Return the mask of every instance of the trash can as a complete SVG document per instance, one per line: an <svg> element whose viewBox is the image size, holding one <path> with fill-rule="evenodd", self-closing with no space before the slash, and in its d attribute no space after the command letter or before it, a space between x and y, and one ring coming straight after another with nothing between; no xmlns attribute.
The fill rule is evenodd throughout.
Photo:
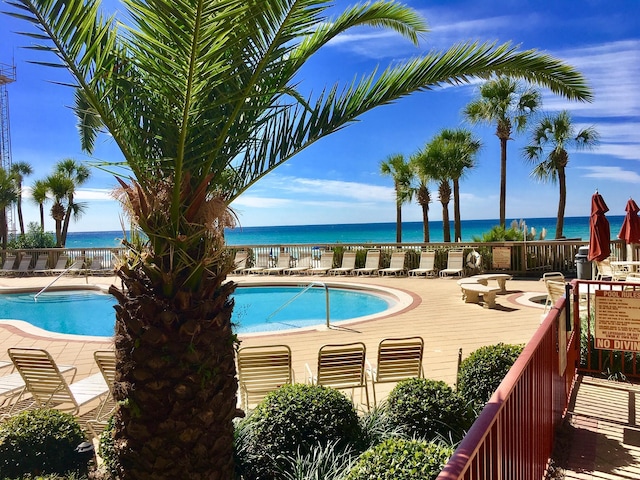
<svg viewBox="0 0 640 480"><path fill-rule="evenodd" d="M588 260L588 256L589 246L580 246L575 256L575 258L577 269L577 279L590 280L592 279L592 262Z"/></svg>

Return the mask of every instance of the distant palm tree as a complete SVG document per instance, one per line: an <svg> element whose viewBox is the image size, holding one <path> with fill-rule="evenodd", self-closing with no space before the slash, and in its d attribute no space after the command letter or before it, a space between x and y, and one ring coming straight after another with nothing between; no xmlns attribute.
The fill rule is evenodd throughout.
<svg viewBox="0 0 640 480"><path fill-rule="evenodd" d="M544 116L532 130L530 143L524 149L524 156L527 161L536 164L530 175L542 181L559 182L559 198L556 228L556 239L562 238L566 203L566 170L569 160L567 149L572 147L577 149L592 148L598 143L599 135L593 126L582 129L576 133L570 115L566 110L554 115Z"/></svg>
<svg viewBox="0 0 640 480"><path fill-rule="evenodd" d="M506 177L507 155L507 141L511 139L514 126L517 133L524 130L529 116L541 106L541 96L538 91L530 87L524 88L518 81L506 76L501 76L483 84L480 88L480 96L465 107L464 114L468 121L472 123L496 124L496 134L500 141L501 150L500 169L500 225L506 228Z"/></svg>
<svg viewBox="0 0 640 480"><path fill-rule="evenodd" d="M44 204L48 199L49 188L46 180L36 180L31 189L31 194L33 202L39 206L41 231L42 229L43 233L45 228L44 223Z"/></svg>
<svg viewBox="0 0 640 480"><path fill-rule="evenodd" d="M431 193L428 187L428 178L419 175L419 184L415 191L416 199L417 203L421 206L423 225L423 240L426 244L430 242L429 217L429 205L431 202Z"/></svg>
<svg viewBox="0 0 640 480"><path fill-rule="evenodd" d="M68 199L69 192L74 189L73 181L68 177L60 173L55 173L47 177L45 181L48 187L48 191L52 194L54 202L51 209L51 215L55 222L56 247L63 247L64 245L62 234L64 221L67 213L67 209L63 202Z"/></svg>
<svg viewBox="0 0 640 480"><path fill-rule="evenodd" d="M3 250L7 249L8 235L7 220L6 211L13 203L17 201L18 195L14 179L10 172L3 168L0 168L0 242Z"/></svg>
<svg viewBox="0 0 640 480"><path fill-rule="evenodd" d="M17 199L17 211L21 236L25 234L22 207L22 184L24 177L33 173L33 169L31 165L25 162L14 162L10 168L10 172L16 184L16 188L18 196Z"/></svg>
<svg viewBox="0 0 640 480"><path fill-rule="evenodd" d="M63 247L66 243L67 234L71 217L78 218L80 214L84 211L85 206L75 202L74 196L78 187L85 183L90 178L90 172L88 168L72 159L68 158L57 163L55 167L55 171L71 180L72 186L67 193L67 208L61 234L61 242Z"/></svg>
<svg viewBox="0 0 640 480"><path fill-rule="evenodd" d="M389 157L380 164L380 170L382 174L393 178L396 201L396 243L402 243L402 205L411 201L413 195L412 182L414 173L409 163L405 161L404 156L400 154L396 154Z"/></svg>

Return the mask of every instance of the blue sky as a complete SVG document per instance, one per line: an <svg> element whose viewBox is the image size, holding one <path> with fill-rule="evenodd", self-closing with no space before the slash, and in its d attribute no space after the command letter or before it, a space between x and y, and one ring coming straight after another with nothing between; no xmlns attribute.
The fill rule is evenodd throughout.
<svg viewBox="0 0 640 480"><path fill-rule="evenodd" d="M636 196L640 181L640 3L636 0L561 2L553 0L524 1L414 0L406 3L419 11L431 27L418 48L393 33L370 29L351 32L333 41L303 70L300 80L304 88L318 92L323 85L350 82L355 76L434 49L441 50L463 40L512 42L524 49L537 48L560 58L578 68L586 76L596 95L592 104L569 102L544 91L544 110L548 113L568 109L577 127L594 126L601 135L600 145L591 152L569 152L567 216L589 216L590 197L597 188L614 214L622 215L627 198ZM264 178L232 204L242 226L382 222L396 220L392 179L379 175L380 162L392 154L412 155L443 128L469 127L484 143L476 167L461 182L461 210L463 219L498 218L499 166L499 146L494 127L466 125L460 111L476 96L479 83L419 93L364 115L358 123L322 140ZM68 157L81 161L119 161L119 152L104 137L92 159L80 150L75 118L68 106L72 104L72 90L49 82L66 78L61 72L26 63L34 54L21 48L31 41L14 33L28 26L7 16L0 15L0 63L16 63L18 80L8 86L13 161L28 161L36 172L25 180L26 186L49 174L55 162ZM556 216L558 196L557 185L540 183L528 176L532 167L523 160L520 149L529 141L526 132L509 142L507 176L507 219ZM116 230L120 228L120 206L109 196L115 182L110 174L95 169L91 179L77 196L88 205L87 213L70 228L74 231ZM420 221L420 206L413 204L403 207L404 221ZM37 208L25 199L25 220L37 221ZM441 207L437 201L431 205L430 219L441 220ZM342 8L354 2L338 0L335 8ZM47 230L54 229L53 219L47 218ZM116 1L110 0L105 6L113 9Z"/></svg>

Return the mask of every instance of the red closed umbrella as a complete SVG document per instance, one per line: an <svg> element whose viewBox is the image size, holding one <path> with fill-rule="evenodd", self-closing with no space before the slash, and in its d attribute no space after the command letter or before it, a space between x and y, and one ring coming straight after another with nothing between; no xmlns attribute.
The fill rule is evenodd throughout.
<svg viewBox="0 0 640 480"><path fill-rule="evenodd" d="M611 252L610 247L610 225L604 214L609 210L601 195L596 191L591 200L590 233L590 239L588 257L588 261L601 261L609 257Z"/></svg>
<svg viewBox="0 0 640 480"><path fill-rule="evenodd" d="M617 238L624 240L628 244L640 243L640 218L638 215L640 209L634 200L630 198L625 208L626 214L620 231Z"/></svg>

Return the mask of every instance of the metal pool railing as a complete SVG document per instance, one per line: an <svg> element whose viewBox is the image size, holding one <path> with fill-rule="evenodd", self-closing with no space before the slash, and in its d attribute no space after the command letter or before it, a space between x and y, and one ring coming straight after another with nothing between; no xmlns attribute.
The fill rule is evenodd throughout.
<svg viewBox="0 0 640 480"><path fill-rule="evenodd" d="M299 292L271 313L265 320L268 321L279 312L281 311L303 294L315 286L319 286L323 287L325 291L326 315L326 327L330 329L330 310L329 289L327 285L323 282L317 281L313 281L306 285L304 289Z"/></svg>

